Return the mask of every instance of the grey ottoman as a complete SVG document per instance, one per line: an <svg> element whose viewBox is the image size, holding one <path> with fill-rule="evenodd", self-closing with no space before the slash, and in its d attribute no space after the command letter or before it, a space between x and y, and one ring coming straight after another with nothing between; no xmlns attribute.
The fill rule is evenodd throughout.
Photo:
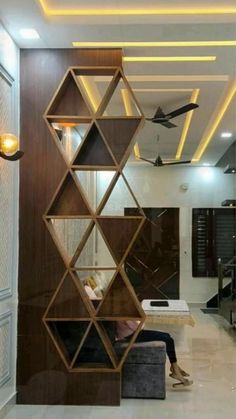
<svg viewBox="0 0 236 419"><path fill-rule="evenodd" d="M165 383L165 373L166 351L166 347L164 342L152 341L154 342L136 343L133 345L123 366L122 373L122 398L146 398L165 399L166 394ZM120 345L120 351L129 344L126 343L119 343L117 349L118 353Z"/></svg>

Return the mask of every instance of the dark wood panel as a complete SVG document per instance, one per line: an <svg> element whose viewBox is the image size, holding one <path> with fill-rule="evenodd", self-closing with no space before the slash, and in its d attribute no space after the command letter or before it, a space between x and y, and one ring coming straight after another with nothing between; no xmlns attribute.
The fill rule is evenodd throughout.
<svg viewBox="0 0 236 419"><path fill-rule="evenodd" d="M118 163L120 163L124 156L129 146L140 123L140 118L134 119L129 119L122 118L118 119L100 119L98 122L101 129Z"/></svg>
<svg viewBox="0 0 236 419"><path fill-rule="evenodd" d="M20 163L20 216L19 267L19 312L17 380L18 403L33 404L52 404L56 403L69 404L119 404L120 390L119 373L95 374L67 373L65 367L57 353L55 348L43 328L42 318L47 306L65 271L65 266L46 228L42 218L61 180L66 172L66 165L52 138L48 128L42 117L55 91L69 66L120 66L122 62L121 50L79 50L75 49L45 50L21 50L21 90L20 94L21 116L21 147L25 154ZM66 384L63 395L58 396L59 386L59 375Z"/></svg>
<svg viewBox="0 0 236 419"><path fill-rule="evenodd" d="M17 389L18 393L17 400L18 404L29 404L29 399L31 404L45 404L45 399L49 405L84 405L107 405L109 399L109 405L118 405L120 400L120 373L68 373L62 361L58 355L55 347L49 337L45 335L45 340L38 336L33 337L24 335L18 337L18 346L24 347L24 351L19 351L18 356L18 366Z"/></svg>
<svg viewBox="0 0 236 419"><path fill-rule="evenodd" d="M116 166L101 136L96 126L97 125L93 125L81 148L80 149L78 155L75 160L73 164L76 165L103 166Z"/></svg>
<svg viewBox="0 0 236 419"><path fill-rule="evenodd" d="M47 215L53 216L62 215L68 216L79 215L77 216L84 215L90 215L88 208L83 199L75 183L75 182L70 174L68 174L60 187L58 192L53 203L50 208Z"/></svg>

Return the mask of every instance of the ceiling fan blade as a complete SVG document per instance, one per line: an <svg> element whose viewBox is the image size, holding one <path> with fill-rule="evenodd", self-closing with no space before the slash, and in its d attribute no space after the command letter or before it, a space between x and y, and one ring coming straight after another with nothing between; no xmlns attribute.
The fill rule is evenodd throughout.
<svg viewBox="0 0 236 419"><path fill-rule="evenodd" d="M171 112L166 115L166 116L167 119L171 119L178 116L182 114L190 111L198 107L199 107L199 105L195 103L190 103L186 105Z"/></svg>
<svg viewBox="0 0 236 419"><path fill-rule="evenodd" d="M138 158L141 160L145 161L151 164L155 165L155 162L152 161L148 159L144 158L140 156Z"/></svg>
<svg viewBox="0 0 236 419"><path fill-rule="evenodd" d="M163 119L152 119L152 120L153 123L157 123L162 125L166 127L167 128L173 128L178 126L174 124L167 120Z"/></svg>
<svg viewBox="0 0 236 419"><path fill-rule="evenodd" d="M155 161L154 166L159 167L164 165L164 164L160 156L158 155Z"/></svg>
<svg viewBox="0 0 236 419"><path fill-rule="evenodd" d="M169 165L185 164L191 163L191 160L187 160L189 161L178 161L167 163L163 163L164 166Z"/></svg>
<svg viewBox="0 0 236 419"><path fill-rule="evenodd" d="M163 118L165 119L165 115L161 108L162 107L158 107L158 108L155 114L154 113L153 119L160 118L160 119Z"/></svg>

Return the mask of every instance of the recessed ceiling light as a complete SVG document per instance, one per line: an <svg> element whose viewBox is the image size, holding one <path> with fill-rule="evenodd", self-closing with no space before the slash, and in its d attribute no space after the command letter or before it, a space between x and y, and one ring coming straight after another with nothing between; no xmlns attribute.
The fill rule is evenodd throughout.
<svg viewBox="0 0 236 419"><path fill-rule="evenodd" d="M232 137L232 133L230 132L224 132L221 134L221 138L231 138Z"/></svg>
<svg viewBox="0 0 236 419"><path fill-rule="evenodd" d="M207 163L203 163L203 166L210 166L210 163L206 162Z"/></svg>
<svg viewBox="0 0 236 419"><path fill-rule="evenodd" d="M39 39L40 37L38 33L35 29L31 28L24 28L19 31L20 34L23 39Z"/></svg>

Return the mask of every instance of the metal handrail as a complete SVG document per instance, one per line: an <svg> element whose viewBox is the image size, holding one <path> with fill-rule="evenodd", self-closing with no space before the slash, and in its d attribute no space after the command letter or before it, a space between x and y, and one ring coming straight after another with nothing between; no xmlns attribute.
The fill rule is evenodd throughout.
<svg viewBox="0 0 236 419"><path fill-rule="evenodd" d="M223 264L221 261L221 258L218 259L218 307L220 307L220 303L223 298L223 280L225 276L224 274L228 269L226 268L236 268L236 264L230 262L235 261L235 257L231 258L228 262ZM231 283L233 286L232 282L234 279L235 278L231 277Z"/></svg>

